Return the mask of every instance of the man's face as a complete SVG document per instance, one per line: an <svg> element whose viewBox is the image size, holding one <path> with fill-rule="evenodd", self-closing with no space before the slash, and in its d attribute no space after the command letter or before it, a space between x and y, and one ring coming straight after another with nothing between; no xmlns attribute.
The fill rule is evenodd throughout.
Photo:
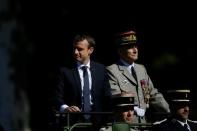
<svg viewBox="0 0 197 131"><path fill-rule="evenodd" d="M122 112L122 121L129 123L132 123L134 119L134 110L127 110L129 111Z"/></svg>
<svg viewBox="0 0 197 131"><path fill-rule="evenodd" d="M138 59L138 49L136 44L127 44L129 45L124 45L120 47L118 51L121 58L122 58L129 63L132 63Z"/></svg>
<svg viewBox="0 0 197 131"><path fill-rule="evenodd" d="M85 64L89 61L90 57L90 55L91 55L93 51L93 47L89 47L91 48L87 47L89 46L89 44L87 40L82 40L84 41L81 41L75 44L74 46L74 50L72 51L74 51L73 55L74 53L74 58L79 62L83 64Z"/></svg>
<svg viewBox="0 0 197 131"><path fill-rule="evenodd" d="M177 118L181 121L186 121L184 120L188 119L189 111L189 106L187 105L181 105L183 106L179 105L180 106L176 107L176 114Z"/></svg>

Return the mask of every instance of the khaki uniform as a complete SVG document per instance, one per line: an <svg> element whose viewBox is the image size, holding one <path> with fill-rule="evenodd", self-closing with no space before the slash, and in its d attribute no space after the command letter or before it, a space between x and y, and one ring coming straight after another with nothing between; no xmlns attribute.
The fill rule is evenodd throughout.
<svg viewBox="0 0 197 131"><path fill-rule="evenodd" d="M148 75L146 70L144 66L139 64L135 64L134 67L137 77L137 82L125 66L119 61L118 63L114 64L111 65L107 67L108 74L109 78L109 81L111 88L112 95L118 94L122 92L130 92L134 93L134 104L137 104L139 108L144 109L146 112L147 106L147 104L145 103L143 91L141 83L141 80L146 80L148 83L148 88L150 92L150 106L152 106L156 111L161 112L170 112L169 106L168 104L161 93L160 94L156 88L155 89L152 82L149 76ZM139 123L137 122L143 123L147 122L146 121L145 117L140 117L136 116L134 123Z"/></svg>

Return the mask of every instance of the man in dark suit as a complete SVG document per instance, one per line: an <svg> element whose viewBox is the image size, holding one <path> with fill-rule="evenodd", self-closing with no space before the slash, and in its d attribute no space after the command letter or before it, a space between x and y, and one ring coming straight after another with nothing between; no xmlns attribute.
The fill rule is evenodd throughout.
<svg viewBox="0 0 197 131"><path fill-rule="evenodd" d="M171 115L170 117L158 122L153 123L153 131L197 131L197 122L189 120L188 118L189 112L189 102L190 104L189 96L190 90L172 90L168 91L168 96L170 100L169 101L171 109Z"/></svg>
<svg viewBox="0 0 197 131"><path fill-rule="evenodd" d="M94 50L95 44L95 40L89 35L78 35L74 38L73 47L73 53L75 60L74 66L69 69L65 67L61 68L55 93L56 99L56 106L58 110L62 113L85 112L96 112L109 111L110 109L109 103L111 95L106 72L105 66L99 63L91 61L90 57ZM86 115L78 113L80 114L71 115L70 120L71 124L74 124L76 122L92 122L98 125L102 122L102 115ZM87 85L88 89L85 88Z"/></svg>

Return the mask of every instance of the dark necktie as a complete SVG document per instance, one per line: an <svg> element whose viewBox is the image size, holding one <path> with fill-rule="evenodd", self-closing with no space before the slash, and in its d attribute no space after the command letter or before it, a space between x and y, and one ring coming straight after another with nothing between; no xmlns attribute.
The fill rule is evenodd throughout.
<svg viewBox="0 0 197 131"><path fill-rule="evenodd" d="M133 66L132 65L131 70L132 75L136 81L137 83L137 78L136 73Z"/></svg>
<svg viewBox="0 0 197 131"><path fill-rule="evenodd" d="M190 131L188 125L186 124L184 124L184 127L185 131Z"/></svg>
<svg viewBox="0 0 197 131"><path fill-rule="evenodd" d="M131 73L134 78L135 79L137 84L136 85L136 91L138 95L138 85L137 76L133 66L131 68Z"/></svg>
<svg viewBox="0 0 197 131"><path fill-rule="evenodd" d="M84 82L83 93L83 111L86 112L90 112L91 111L90 98L90 93L89 82L89 78L87 70L87 67L85 66L82 67L83 71ZM91 118L89 117L91 116L86 114L83 116L87 119Z"/></svg>

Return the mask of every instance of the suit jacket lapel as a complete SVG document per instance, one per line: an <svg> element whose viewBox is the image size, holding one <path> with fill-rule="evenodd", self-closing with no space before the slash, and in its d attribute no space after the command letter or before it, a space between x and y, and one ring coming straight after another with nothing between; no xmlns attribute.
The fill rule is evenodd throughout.
<svg viewBox="0 0 197 131"><path fill-rule="evenodd" d="M91 92L93 93L94 92L94 88L96 83L96 73L95 69L96 71L95 66L93 62L90 62L90 69L91 73L92 83Z"/></svg>
<svg viewBox="0 0 197 131"><path fill-rule="evenodd" d="M174 129L178 131L184 131L184 130L183 126L177 121L178 120L172 119L172 123L175 123L171 125L174 125Z"/></svg>
<svg viewBox="0 0 197 131"><path fill-rule="evenodd" d="M196 130L197 130L196 124L191 123L193 122L187 121L189 126L191 130L191 131Z"/></svg>
<svg viewBox="0 0 197 131"><path fill-rule="evenodd" d="M79 73L77 68L75 68L72 70L74 77L74 81L76 84L77 89L79 92L81 96L82 93L80 92L82 92L80 78Z"/></svg>

